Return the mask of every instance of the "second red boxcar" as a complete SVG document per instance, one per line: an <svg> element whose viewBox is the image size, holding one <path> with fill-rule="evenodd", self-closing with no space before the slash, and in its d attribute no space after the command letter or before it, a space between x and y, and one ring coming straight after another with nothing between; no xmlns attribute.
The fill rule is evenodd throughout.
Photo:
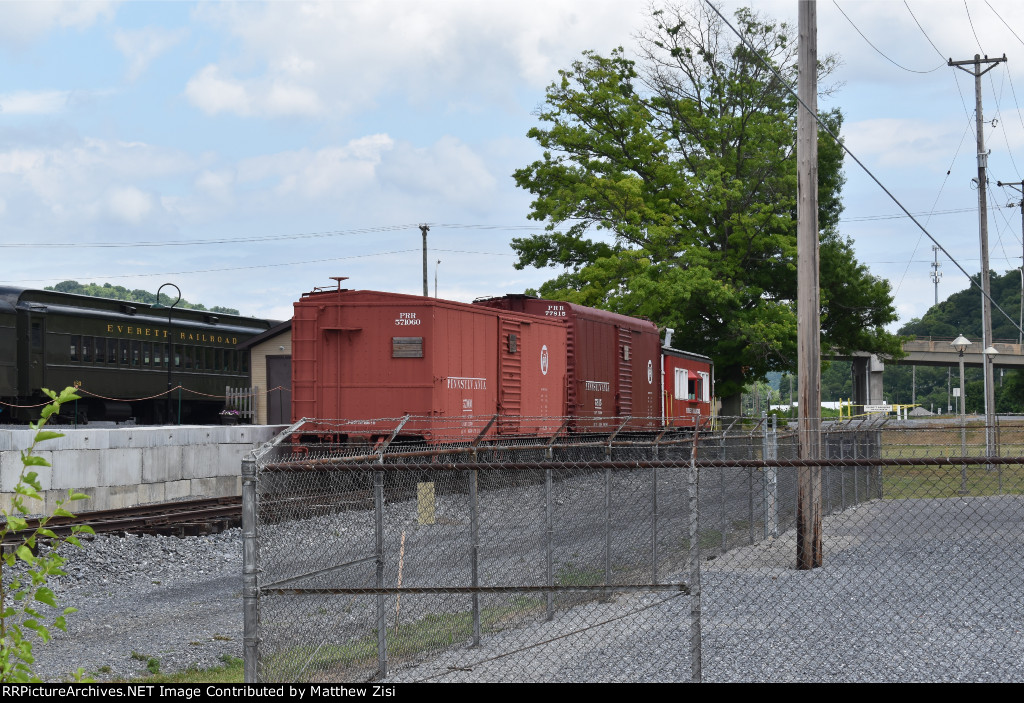
<svg viewBox="0 0 1024 703"><path fill-rule="evenodd" d="M344 439L385 437L396 427L395 417L413 415L401 432L433 441L472 440L496 413L504 418L487 430L487 434L552 434L558 427L558 419L565 414L566 326L561 319L550 319L425 297L369 291L332 290L308 293L296 303L292 331L293 357L293 418L343 419L349 424Z"/></svg>
<svg viewBox="0 0 1024 703"><path fill-rule="evenodd" d="M662 411L660 397L660 337L657 327L649 321L566 302L546 300L520 294L474 301L476 305L523 313L546 319L566 320L567 326L567 379L566 394L568 414L576 420L573 429L578 431L607 432L619 428L627 418L631 418L624 429L654 429L661 425Z"/></svg>

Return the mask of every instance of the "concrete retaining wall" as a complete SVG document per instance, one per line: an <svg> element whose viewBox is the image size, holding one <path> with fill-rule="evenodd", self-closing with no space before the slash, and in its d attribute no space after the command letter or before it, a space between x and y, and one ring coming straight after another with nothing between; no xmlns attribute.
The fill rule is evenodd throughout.
<svg viewBox="0 0 1024 703"><path fill-rule="evenodd" d="M41 443L35 453L51 463L51 467L31 467L38 475L43 488L46 512L52 512L57 500L66 498L68 489L76 489L89 495L91 499L67 506L74 512L124 508L144 504L191 498L237 496L241 494L240 462L248 452L280 433L285 426L238 425L234 426L177 426L82 429L46 428L63 432L66 436ZM13 492L22 468L19 451L29 446L35 433L30 429L0 430L0 506L10 511ZM28 506L32 512L41 512L37 503Z"/></svg>

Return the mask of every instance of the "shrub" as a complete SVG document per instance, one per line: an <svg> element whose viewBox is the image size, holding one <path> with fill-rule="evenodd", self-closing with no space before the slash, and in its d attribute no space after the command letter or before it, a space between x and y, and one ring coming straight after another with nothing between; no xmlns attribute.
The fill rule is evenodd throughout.
<svg viewBox="0 0 1024 703"><path fill-rule="evenodd" d="M43 430L50 417L58 413L62 404L79 398L72 388L67 388L59 394L44 388L52 402L42 409L39 421L30 425L36 433L29 448L21 452L22 468L12 497L12 511L3 510L4 521L0 526L0 540L12 533L20 537L12 551L6 551L0 563L0 682L41 682L33 670L33 635L44 643L51 639L50 628L66 629L65 616L76 610L70 607L61 609L53 591L48 584L50 578L64 575L62 568L66 559L59 554L59 547L64 544L82 546L76 535L94 531L85 525L72 527L70 536L59 537L46 525L55 517L75 517L63 506L70 502L86 499L87 495L69 490L67 498L56 502L55 511L39 519L35 529L29 528L28 516L42 512L42 485L36 472L31 467L50 466L49 462L34 453L38 444L47 440L62 437L61 433ZM42 553L39 547L42 540L49 540L51 548ZM31 511L27 501L38 501L41 510ZM80 668L75 678L82 681L83 672ZM23 562L23 568L15 569L18 562Z"/></svg>

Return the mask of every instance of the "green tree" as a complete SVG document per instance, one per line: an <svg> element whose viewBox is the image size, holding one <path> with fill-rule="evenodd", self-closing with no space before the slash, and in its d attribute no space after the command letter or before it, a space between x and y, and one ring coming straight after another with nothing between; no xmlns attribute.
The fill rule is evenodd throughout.
<svg viewBox="0 0 1024 703"><path fill-rule="evenodd" d="M953 338L960 334L975 338L981 338L981 293L978 285L969 285L965 289L953 294L928 310L922 318L913 318L900 329L900 334L913 335L920 337L932 336ZM1000 275L990 270L990 296L1009 316L1004 315L993 306L992 311L993 339L1017 341L1020 333L1016 327L1021 309L1021 276L1019 270L1012 269ZM976 274L972 278L976 284L980 277Z"/></svg>
<svg viewBox="0 0 1024 703"><path fill-rule="evenodd" d="M654 11L649 31L641 35L642 59L638 65L617 48L607 57L588 51L549 88L538 118L545 124L528 132L544 149L543 157L513 174L518 185L534 194L530 218L546 222L545 233L514 240L519 266L562 268L561 274L541 286L540 294L649 318L682 333L682 347L713 357L724 414L737 414L741 389L770 371L793 368L796 360L796 228L795 99L752 52L731 37L728 29L703 5ZM842 149L825 134L819 140L819 199L822 327L826 344L838 351L860 350L900 355L899 340L882 328L896 319L888 284L872 275L854 258L850 242L837 235L842 175ZM740 9L735 21L759 55L790 76L795 70L795 43L790 29ZM836 109L823 117L837 132L843 118Z"/></svg>
<svg viewBox="0 0 1024 703"><path fill-rule="evenodd" d="M66 280L43 289L67 293L149 304L154 304L158 301L155 293L140 289L130 290L122 286L114 286L108 282L100 285L94 283L84 284L71 280ZM207 309L203 304L193 304L183 299L176 306L177 308L192 309L217 313L235 315L239 315L239 310L216 305ZM165 297L163 302L167 302Z"/></svg>

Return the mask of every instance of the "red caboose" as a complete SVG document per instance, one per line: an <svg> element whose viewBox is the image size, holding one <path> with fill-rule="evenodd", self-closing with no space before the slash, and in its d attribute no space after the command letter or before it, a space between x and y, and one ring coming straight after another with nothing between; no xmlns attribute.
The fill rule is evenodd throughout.
<svg viewBox="0 0 1024 703"><path fill-rule="evenodd" d="M649 321L571 303L546 300L520 294L512 294L502 297L475 301L476 305L523 313L546 319L566 320L566 340L567 362L566 392L567 414L575 418L575 431L608 432L618 428L626 418L631 418L626 429L654 429L661 425L662 412L660 394L660 339L657 327Z"/></svg>
<svg viewBox="0 0 1024 703"><path fill-rule="evenodd" d="M692 427L708 421L712 416L713 383L713 368L711 358L702 355L678 350L665 346L662 350L663 392L665 425L673 427Z"/></svg>
<svg viewBox="0 0 1024 703"><path fill-rule="evenodd" d="M293 418L342 419L350 423L344 437L370 440L390 434L397 424L392 418L413 415L401 432L433 441L473 440L496 413L505 418L488 429L487 434L552 434L565 414L564 397L566 370L566 324L560 319L550 319L425 297L368 291L332 290L307 293L296 303L292 329L293 359Z"/></svg>

